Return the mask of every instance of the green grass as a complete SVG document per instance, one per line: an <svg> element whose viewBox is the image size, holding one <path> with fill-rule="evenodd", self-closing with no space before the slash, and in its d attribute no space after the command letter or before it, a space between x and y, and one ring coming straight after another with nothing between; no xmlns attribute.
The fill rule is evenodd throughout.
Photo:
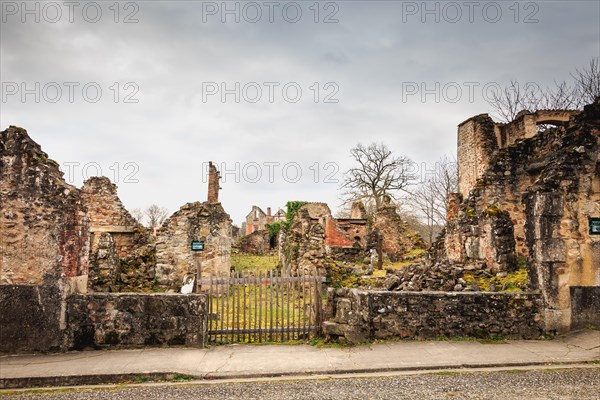
<svg viewBox="0 0 600 400"><path fill-rule="evenodd" d="M384 269L389 269L396 270L404 268L409 265L414 264L416 260L424 255L427 251L426 249L416 248L407 253L403 256L403 260L399 261L393 263L389 261L384 261L383 266Z"/></svg>
<svg viewBox="0 0 600 400"><path fill-rule="evenodd" d="M180 374L175 374L171 380L173 382L181 382L190 381L195 379L194 377L190 375Z"/></svg>
<svg viewBox="0 0 600 400"><path fill-rule="evenodd" d="M237 272L241 272L246 270L255 271L267 271L276 269L278 265L278 257L275 255L255 255L240 253L231 255L231 267Z"/></svg>
<svg viewBox="0 0 600 400"><path fill-rule="evenodd" d="M150 381L150 377L146 375L138 375L133 381L133 383L138 384L145 383L149 381Z"/></svg>

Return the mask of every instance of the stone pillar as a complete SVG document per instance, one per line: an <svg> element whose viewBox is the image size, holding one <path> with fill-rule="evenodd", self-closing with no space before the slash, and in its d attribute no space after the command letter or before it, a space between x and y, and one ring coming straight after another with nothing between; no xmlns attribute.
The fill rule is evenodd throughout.
<svg viewBox="0 0 600 400"><path fill-rule="evenodd" d="M545 310L545 331L565 332L570 328L571 311L569 281L569 270L566 264L567 251L564 239L561 235L560 228L565 206L563 194L559 193L550 193L539 192L525 194L526 208L526 234L529 251L529 273L532 287L541 291L544 300Z"/></svg>
<svg viewBox="0 0 600 400"><path fill-rule="evenodd" d="M216 167L214 166L212 162L209 162L208 181L208 196L207 200L209 204L215 204L219 202L218 198L219 192L220 187L219 186L220 174Z"/></svg>

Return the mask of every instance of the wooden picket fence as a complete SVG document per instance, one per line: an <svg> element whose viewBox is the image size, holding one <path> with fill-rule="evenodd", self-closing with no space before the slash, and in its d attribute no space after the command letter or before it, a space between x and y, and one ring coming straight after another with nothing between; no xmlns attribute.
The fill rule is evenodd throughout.
<svg viewBox="0 0 600 400"><path fill-rule="evenodd" d="M325 280L315 272L303 272L293 275L272 271L255 271L233 272L228 276L210 276L209 279L199 281L203 292L208 294L209 302L208 306L209 312L207 341L211 344L247 343L259 342L282 342L316 337L320 334L322 317L322 284Z"/></svg>

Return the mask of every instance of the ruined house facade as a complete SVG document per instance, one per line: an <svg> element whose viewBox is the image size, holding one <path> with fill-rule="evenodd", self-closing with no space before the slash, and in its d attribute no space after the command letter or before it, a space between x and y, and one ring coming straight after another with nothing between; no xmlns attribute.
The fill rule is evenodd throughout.
<svg viewBox="0 0 600 400"><path fill-rule="evenodd" d="M541 290L544 301L544 319L547 331L563 331L581 324L580 316L589 313L589 307L597 307L600 294L600 236L592 234L591 222L600 216L600 102L596 101L581 112L564 110L543 110L533 113L523 112L513 121L507 124L496 123L486 114L475 116L460 124L458 130L459 193L449 196L448 219L441 245L443 254L437 256L457 264L486 269L496 273L527 266L531 288ZM554 126L538 133L538 125L549 124Z"/></svg>
<svg viewBox="0 0 600 400"><path fill-rule="evenodd" d="M267 212L265 213L260 207L253 205L251 211L247 215L245 219L244 228L244 234L249 235L255 232L264 230L267 224L268 224L285 220L286 214L283 210L279 209L273 216L270 207L267 207Z"/></svg>

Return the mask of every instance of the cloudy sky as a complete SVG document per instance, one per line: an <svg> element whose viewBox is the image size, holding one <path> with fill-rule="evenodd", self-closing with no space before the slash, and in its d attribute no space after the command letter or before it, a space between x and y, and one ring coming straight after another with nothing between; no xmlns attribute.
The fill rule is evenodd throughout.
<svg viewBox="0 0 600 400"><path fill-rule="evenodd" d="M211 160L223 171L221 202L238 225L254 204L277 209L290 200L325 201L335 210L339 204L339 183L350 164L349 149L357 143L383 142L396 153L408 155L422 170L431 169L438 157L456 152L456 125L473 115L492 111L486 101L486 90L515 80L543 85L569 78L569 74L600 54L600 3L596 1L476 2L328 1L266 2L138 1L117 3L108 1L74 3L2 1L0 76L2 84L0 127L22 126L63 169L67 181L80 187L84 177L103 174L117 183L121 199L128 209L157 204L175 212L183 203L206 200L206 163Z"/></svg>

